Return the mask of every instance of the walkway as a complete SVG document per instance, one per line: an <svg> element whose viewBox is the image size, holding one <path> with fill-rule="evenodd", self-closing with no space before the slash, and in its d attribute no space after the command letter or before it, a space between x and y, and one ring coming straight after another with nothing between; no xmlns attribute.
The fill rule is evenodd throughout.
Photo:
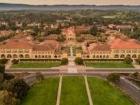
<svg viewBox="0 0 140 105"><path fill-rule="evenodd" d="M84 77L86 88L87 93L89 101L89 105L93 105L93 103L90 91L89 86L87 79L87 76L84 76Z"/></svg>
<svg viewBox="0 0 140 105"><path fill-rule="evenodd" d="M9 59L6 65L5 69L10 69L10 68L12 64L12 58L10 61Z"/></svg>
<svg viewBox="0 0 140 105"><path fill-rule="evenodd" d="M58 90L57 97L56 105L60 105L61 93L62 83L62 79L63 79L61 75L60 77Z"/></svg>
<svg viewBox="0 0 140 105"><path fill-rule="evenodd" d="M77 73L77 69L74 59L75 61L75 57L73 51L73 47L71 45L70 50L70 55L68 59L69 60L68 67L68 73Z"/></svg>

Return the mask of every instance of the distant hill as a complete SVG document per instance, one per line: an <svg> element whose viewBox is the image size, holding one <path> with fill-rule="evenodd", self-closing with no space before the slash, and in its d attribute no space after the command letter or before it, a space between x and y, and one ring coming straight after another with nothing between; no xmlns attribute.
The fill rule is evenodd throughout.
<svg viewBox="0 0 140 105"><path fill-rule="evenodd" d="M43 11L52 10L52 11L57 10L65 10L63 11L70 10L78 10L85 9L83 10L87 9L102 10L129 10L136 11L140 12L140 5L136 6L124 5L99 5L101 6L93 5L36 5L20 4L12 4L4 3L0 3L0 11L9 10L39 10Z"/></svg>

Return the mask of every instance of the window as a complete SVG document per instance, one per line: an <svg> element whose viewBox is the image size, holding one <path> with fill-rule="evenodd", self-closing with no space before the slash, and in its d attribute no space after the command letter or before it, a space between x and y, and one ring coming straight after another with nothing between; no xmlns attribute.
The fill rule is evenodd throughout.
<svg viewBox="0 0 140 105"><path fill-rule="evenodd" d="M135 53L133 56L132 54L132 58L136 58L137 57Z"/></svg>
<svg viewBox="0 0 140 105"><path fill-rule="evenodd" d="M117 55L114 55L114 58L119 58L119 55L115 54Z"/></svg>
<svg viewBox="0 0 140 105"><path fill-rule="evenodd" d="M125 55L122 54L120 57L121 58L125 58Z"/></svg>

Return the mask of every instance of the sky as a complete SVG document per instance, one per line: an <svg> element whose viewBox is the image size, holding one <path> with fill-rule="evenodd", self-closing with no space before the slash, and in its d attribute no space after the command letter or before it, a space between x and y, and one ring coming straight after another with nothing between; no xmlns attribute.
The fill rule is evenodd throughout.
<svg viewBox="0 0 140 105"><path fill-rule="evenodd" d="M61 4L70 4L68 5L73 4L89 4L104 5L121 5L119 4L128 5L140 5L140 0L0 0L0 3L17 3L28 4L39 5L41 4L46 5Z"/></svg>

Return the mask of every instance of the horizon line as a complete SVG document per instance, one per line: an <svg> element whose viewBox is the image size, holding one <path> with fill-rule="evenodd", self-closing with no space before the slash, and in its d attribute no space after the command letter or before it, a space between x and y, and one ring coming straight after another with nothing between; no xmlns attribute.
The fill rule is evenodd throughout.
<svg viewBox="0 0 140 105"><path fill-rule="evenodd" d="M65 5L72 6L70 5L76 6L81 5L85 6L83 5L87 6L85 5L94 6L140 6L140 4L35 4L21 3L10 3L4 2L0 2L0 4L12 4L10 5L14 4L19 5L23 5L36 6L56 6L54 5L58 6L61 5L59 6L64 5Z"/></svg>

